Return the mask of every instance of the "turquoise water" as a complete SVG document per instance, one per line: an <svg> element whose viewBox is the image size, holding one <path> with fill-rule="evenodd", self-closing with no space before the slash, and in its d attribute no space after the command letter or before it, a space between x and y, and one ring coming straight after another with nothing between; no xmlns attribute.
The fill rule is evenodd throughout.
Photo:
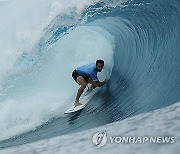
<svg viewBox="0 0 180 154"><path fill-rule="evenodd" d="M0 109L0 122L4 124L0 126L1 133L0 142L1 148L37 141L38 140L84 130L127 118L142 113L147 112L170 105L179 101L180 79L179 80L180 64L180 47L179 43L180 21L179 17L180 13L179 1L175 0L124 1L120 2L114 1L85 1L83 4L81 0L77 2L69 1L48 1L43 3L40 1L29 1L25 2L20 1L10 1L4 6L2 6L0 12L3 23L0 27L1 41L0 45L2 60L0 63L1 82ZM102 78L109 78L108 83L98 91L85 109L73 115L64 116L64 112L73 102L78 87L71 77L71 72L76 67L86 63L93 62L99 58L105 59L105 67ZM34 11L28 11L28 8L34 8ZM18 7L18 11L12 8ZM17 19L13 20L15 16Z"/></svg>

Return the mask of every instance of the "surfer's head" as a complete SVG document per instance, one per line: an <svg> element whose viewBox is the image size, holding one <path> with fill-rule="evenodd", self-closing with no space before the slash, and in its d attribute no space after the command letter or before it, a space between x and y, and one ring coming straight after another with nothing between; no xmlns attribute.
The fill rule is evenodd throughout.
<svg viewBox="0 0 180 154"><path fill-rule="evenodd" d="M104 61L102 60L97 60L96 63L96 68L98 72L101 72L103 68L104 64Z"/></svg>

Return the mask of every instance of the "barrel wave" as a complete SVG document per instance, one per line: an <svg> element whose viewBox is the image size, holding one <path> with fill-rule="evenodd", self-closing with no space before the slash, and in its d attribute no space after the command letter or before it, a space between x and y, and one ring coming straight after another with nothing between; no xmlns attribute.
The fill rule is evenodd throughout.
<svg viewBox="0 0 180 154"><path fill-rule="evenodd" d="M0 33L6 36L1 40L0 48L9 53L2 51L2 60L0 70L1 75L0 96L0 122L4 124L0 126L1 133L0 141L0 148L22 144L56 136L75 132L103 125L120 120L142 113L165 107L174 103L180 101L180 42L179 38L180 28L180 2L177 0L161 0L157 1L153 0L115 1L83 1L79 0L78 2L69 1L69 5L64 1L55 0L51 2L48 1L41 6L41 15L36 14L39 7L36 5L42 1L28 1L30 7L35 7L35 14L29 14L24 12L27 6L26 2L18 1L10 1L2 4L0 12L5 11L20 2L25 6L19 9L22 10L14 14L19 16L16 26L6 34L7 26L0 26ZM71 73L75 67L92 62L99 58L105 60L105 68L101 75L99 75L100 80L109 79L105 87L99 88L97 92L84 110L71 115L63 115L64 112L73 102L78 86L71 77ZM36 35L31 35L34 26L38 27ZM5 24L12 25L12 21L6 20L1 16ZM28 19L21 15L21 12L31 18ZM13 41L11 37L10 33L15 34ZM34 23L29 22L30 19L36 19ZM10 18L12 14L10 13L6 18ZM20 29L21 33L15 33ZM5 61L10 59L9 64ZM25 24L20 24L23 20ZM8 42L12 42L8 47Z"/></svg>

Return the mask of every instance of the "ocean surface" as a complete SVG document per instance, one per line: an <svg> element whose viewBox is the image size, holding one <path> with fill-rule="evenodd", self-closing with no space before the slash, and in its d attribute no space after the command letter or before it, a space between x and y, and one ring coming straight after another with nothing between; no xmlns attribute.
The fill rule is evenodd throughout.
<svg viewBox="0 0 180 154"><path fill-rule="evenodd" d="M116 153L123 154L130 154L134 153L139 154L150 154L155 153L162 154L179 154L180 146L179 148L180 140L180 125L179 121L180 117L180 103L177 103L170 106L156 110L141 114L128 118L124 120L115 122L98 127L90 129L75 133L58 136L51 138L30 143L23 145L15 146L8 148L0 150L0 154L15 154L13 153L22 154L48 154L52 153L55 154L74 153L87 154L91 153L106 154ZM96 139L97 133L101 140L100 145L97 138ZM101 136L103 132L106 135ZM129 136L129 142L126 140Z"/></svg>
<svg viewBox="0 0 180 154"><path fill-rule="evenodd" d="M57 136L66 135L70 136L75 133L83 132L101 126L105 129L108 124L117 122L120 123L130 118L144 114L153 113L158 109L166 111L166 107L170 106L177 105L180 99L180 0L174 0L76 0L5 0L0 3L0 82L0 150L5 150L10 147L18 146L42 140L48 140ZM102 82L106 78L108 81L106 85L97 89L96 93L88 104L86 108L81 111L74 114L64 115L64 113L72 104L79 86L74 81L71 76L72 71L79 66L94 62L98 59L102 59L106 62L103 71L97 75ZM175 131L179 131L180 127L175 116L173 126ZM112 124L112 129L117 130L122 128ZM148 128L148 121L145 121L143 129ZM173 115L179 114L179 110L174 110ZM160 113L156 116L162 117L167 115ZM157 117L151 121L157 123L158 119ZM171 125L163 129L170 129ZM139 124L135 123L135 129Z"/></svg>

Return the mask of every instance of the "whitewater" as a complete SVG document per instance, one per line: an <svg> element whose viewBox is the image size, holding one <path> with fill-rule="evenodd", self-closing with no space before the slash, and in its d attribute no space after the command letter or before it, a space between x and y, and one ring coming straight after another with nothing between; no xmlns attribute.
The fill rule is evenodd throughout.
<svg viewBox="0 0 180 154"><path fill-rule="evenodd" d="M0 77L0 149L4 153L22 153L26 152L33 153L33 149L38 152L58 153L59 146L62 146L62 152L66 153L68 147L71 147L76 141L78 148L82 146L86 149L85 153L92 152L96 152L97 149L93 147L91 140L92 134L101 129L105 130L109 133L116 135L154 135L175 136L175 143L169 146L164 151L164 146L155 145L132 145L133 149L143 148L150 153L155 150L159 152L174 153L178 153L179 125L178 121L180 94L179 96L180 86L180 57L179 53L180 45L179 41L180 23L180 7L178 0L159 0L158 2L154 0L135 0L131 1L119 0L105 0L101 1L97 0L49 0L45 1L41 0L9 0L0 2ZM72 71L79 66L94 62L98 59L102 59L106 62L102 73L97 74L100 81L107 79L108 81L106 85L98 89L97 92L84 110L72 115L64 115L64 113L73 103L78 87L71 76ZM123 149L122 152L131 153L131 144L128 148L123 145L109 144L100 152L109 152L113 145L115 153L119 149ZM84 139L80 136L73 141L72 137L86 134L83 144L80 140ZM40 144L44 144L47 148L43 152ZM163 123L158 123L160 118ZM147 134L141 130L147 130ZM169 120L166 116L170 116ZM134 121L133 125L130 123Z"/></svg>

